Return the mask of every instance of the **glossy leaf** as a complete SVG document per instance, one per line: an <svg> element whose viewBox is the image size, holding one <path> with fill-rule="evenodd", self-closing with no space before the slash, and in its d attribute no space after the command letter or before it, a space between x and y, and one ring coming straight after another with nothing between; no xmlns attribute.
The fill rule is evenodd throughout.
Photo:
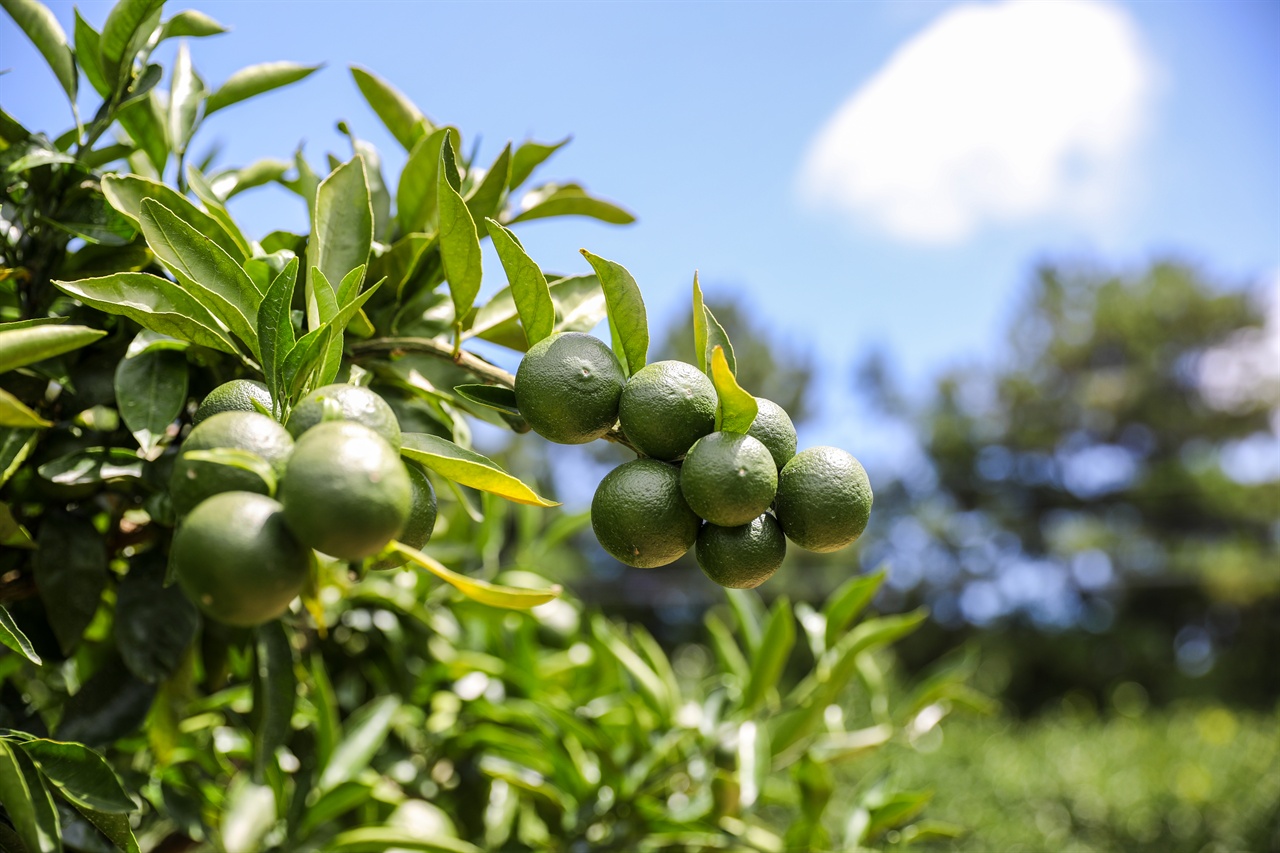
<svg viewBox="0 0 1280 853"><path fill-rule="evenodd" d="M212 177L210 183L215 192L223 199L229 199L242 192L257 187L282 180L291 167L290 162L269 158L264 158L239 169L223 171Z"/></svg>
<svg viewBox="0 0 1280 853"><path fill-rule="evenodd" d="M287 632L278 619L258 627L255 631L255 657L257 669L254 684L254 711L257 722L254 734L254 774L256 780L263 781L269 766L274 764L276 751L286 742L291 732L291 722L297 695L297 679L294 671L292 650Z"/></svg>
<svg viewBox="0 0 1280 853"><path fill-rule="evenodd" d="M570 136L557 143L547 144L528 141L521 144L513 154L512 159L508 185L510 189L515 189L524 183L538 166L571 140Z"/></svg>
<svg viewBox="0 0 1280 853"><path fill-rule="evenodd" d="M646 309L639 288L631 274L621 265L592 254L583 248L581 253L593 267L599 280L605 297L614 351L628 376L645 367L649 343Z"/></svg>
<svg viewBox="0 0 1280 853"><path fill-rule="evenodd" d="M613 224L629 224L635 221L635 216L628 211L610 202L591 196L581 187L575 184L557 185L551 184L529 192L522 200L523 210L510 220L511 223L549 217L573 215L584 216Z"/></svg>
<svg viewBox="0 0 1280 853"><path fill-rule="evenodd" d="M194 289L213 314L257 355L258 341L255 325L257 306L261 298L253 282L236 261L215 243L202 235L158 202L147 198L142 202L140 220L149 245L188 289Z"/></svg>
<svg viewBox="0 0 1280 853"><path fill-rule="evenodd" d="M445 478L465 486L492 493L517 503L547 507L560 505L538 495L532 489L485 457L440 437L422 433L407 433L402 436L402 455L431 469Z"/></svg>
<svg viewBox="0 0 1280 853"><path fill-rule="evenodd" d="M777 683L788 660L795 641L794 617L787 596L782 596L775 604L766 623L759 650L753 659L750 678L743 692L742 706L745 712L750 713L763 701L767 694Z"/></svg>
<svg viewBox="0 0 1280 853"><path fill-rule="evenodd" d="M576 331L588 332L606 317L607 309L603 293L596 275L591 274L557 279L548 285L557 320L552 332ZM528 340L518 321L518 315L510 288L504 288L479 310L467 335L479 337L522 352L527 349Z"/></svg>
<svg viewBox="0 0 1280 853"><path fill-rule="evenodd" d="M722 347L730 372L736 376L736 359L733 347L726 332L709 308L703 305L702 310L704 318L706 334L704 354L702 357L710 367L713 351L717 347Z"/></svg>
<svg viewBox="0 0 1280 853"><path fill-rule="evenodd" d="M130 138L146 156L157 173L161 173L165 168L169 152L164 111L162 109L154 91L149 91L141 98L120 109L115 116Z"/></svg>
<svg viewBox="0 0 1280 853"><path fill-rule="evenodd" d="M92 448L75 452L55 459L39 467L38 472L41 477L62 485L75 485L95 483L124 478L140 478L143 474L144 461L133 452L123 448Z"/></svg>
<svg viewBox="0 0 1280 853"><path fill-rule="evenodd" d="M220 322L194 297L173 282L147 273L119 273L102 277L52 282L60 289L88 305L108 313L126 316L146 329L232 354L239 353L236 345Z"/></svg>
<svg viewBox="0 0 1280 853"><path fill-rule="evenodd" d="M142 853L132 830L129 819L126 815L98 811L84 808L77 805L77 809L84 818L94 825L116 848L124 853Z"/></svg>
<svg viewBox="0 0 1280 853"><path fill-rule="evenodd" d="M307 288L315 287L313 269L318 269L331 284L341 282L352 270L367 264L373 237L373 216L368 183L363 160L356 156L336 169L320 183L317 193L311 240L309 248Z"/></svg>
<svg viewBox="0 0 1280 853"><path fill-rule="evenodd" d="M457 573L425 554L398 542L394 542L388 547L395 553L451 585L468 598L489 606L509 609L526 610L548 602L558 597L562 589L558 585L545 589L523 589L496 584Z"/></svg>
<svg viewBox="0 0 1280 853"><path fill-rule="evenodd" d="M406 151L411 151L421 138L432 130L430 123L416 105L406 96L386 81L369 71L358 66L351 66L350 70L359 89L367 102L392 135Z"/></svg>
<svg viewBox="0 0 1280 853"><path fill-rule="evenodd" d="M834 646L845 629L867 606L886 578L886 570L880 569L872 573L850 579L840 586L828 599L823 611L826 618L826 643L828 647Z"/></svg>
<svg viewBox="0 0 1280 853"><path fill-rule="evenodd" d="M41 665L43 660L35 651L29 640L19 628L7 610L0 604L0 643L21 655L34 664Z"/></svg>
<svg viewBox="0 0 1280 853"><path fill-rule="evenodd" d="M115 80L122 68L126 70L134 58L130 48L134 46L140 31L146 31L159 13L164 0L118 0L110 11L102 29L99 48L106 79L110 82ZM144 40L150 33L144 32Z"/></svg>
<svg viewBox="0 0 1280 853"><path fill-rule="evenodd" d="M402 703L399 697L394 695L385 695L373 700L355 711L346 722L342 739L336 744L332 756L322 772L317 787L322 792L331 789L341 782L353 778L366 767L385 741L395 715Z"/></svg>
<svg viewBox="0 0 1280 853"><path fill-rule="evenodd" d="M727 362L723 348L717 345L712 352L710 376L717 392L718 402L716 417L716 428L731 433L746 434L758 414L758 404L755 398L739 386Z"/></svg>
<svg viewBox="0 0 1280 853"><path fill-rule="evenodd" d="M474 221L478 223L489 217L497 216L500 210L502 200L507 189L511 163L511 148L509 143L488 170L467 195L466 202Z"/></svg>
<svg viewBox="0 0 1280 853"><path fill-rule="evenodd" d="M442 148L451 128L439 128L418 140L414 145L399 178L396 195L396 216L402 233L423 232L434 234L438 224L437 207L438 179Z"/></svg>
<svg viewBox="0 0 1280 853"><path fill-rule="evenodd" d="M159 202L202 234L212 240L238 262L243 262L247 257L246 252L221 223L200 209L187 198L164 184L134 175L107 175L102 178L103 193L114 208L140 226L142 201L149 198Z"/></svg>
<svg viewBox="0 0 1280 853"><path fill-rule="evenodd" d="M530 258L514 234L492 219L486 219L486 226L507 276L512 297L529 346L549 336L554 331L556 311L546 279L538 265Z"/></svg>
<svg viewBox="0 0 1280 853"><path fill-rule="evenodd" d="M461 397L476 404L512 415L520 416L513 389L502 386L480 384L456 385L453 391Z"/></svg>
<svg viewBox="0 0 1280 853"><path fill-rule="evenodd" d="M216 193L206 177L193 165L188 165L186 172L188 185L204 205L209 215L218 222L237 245L239 251L227 253L239 263L244 264L254 253L249 241L234 221L224 202Z"/></svg>
<svg viewBox="0 0 1280 853"><path fill-rule="evenodd" d="M382 853L389 850L402 851L424 851L428 853L480 853L482 849L462 840L441 835L434 838L427 838L415 833L392 827L371 826L346 830L333 837L326 845L326 849L332 853Z"/></svg>
<svg viewBox="0 0 1280 853"><path fill-rule="evenodd" d="M205 116L211 115L217 111L252 97L302 80L323 66L317 65L305 65L284 61L258 64L244 68L234 73L215 91L208 98L205 108Z"/></svg>
<svg viewBox="0 0 1280 853"><path fill-rule="evenodd" d="M110 813L125 813L135 811L136 805L126 794L117 778L103 757L82 744L43 739L33 739L23 743L22 748L35 762L44 776L58 788L73 804L92 810Z"/></svg>
<svg viewBox="0 0 1280 853"><path fill-rule="evenodd" d="M47 515L42 522L37 536L38 548L32 559L33 575L50 623L64 653L69 654L78 646L82 635L95 614L107 582L107 554L104 541L90 521L61 513Z"/></svg>
<svg viewBox="0 0 1280 853"><path fill-rule="evenodd" d="M212 18L196 10L185 10L177 13L162 24L159 41L177 37L206 37L226 33L226 28Z"/></svg>
<svg viewBox="0 0 1280 853"><path fill-rule="evenodd" d="M291 349L285 359L282 372L282 395L292 401L301 397L309 387L319 387L312 380L321 366L329 339L333 332L332 326L326 325L308 333L298 340Z"/></svg>
<svg viewBox="0 0 1280 853"><path fill-rule="evenodd" d="M100 34L84 20L77 8L74 12L75 20L74 34L76 63L86 76L95 90L102 96L110 96L114 83L109 84L105 77L100 58Z"/></svg>
<svg viewBox="0 0 1280 853"><path fill-rule="evenodd" d="M441 161L437 174L437 196L439 215L439 242L441 259L457 318L465 317L472 307L480 288L482 274L481 251L476 225L462 197L448 179L448 165L453 156L451 146L441 146Z"/></svg>
<svg viewBox="0 0 1280 853"><path fill-rule="evenodd" d="M167 130L173 152L180 155L184 153L195 127L200 103L206 93L205 85L192 66L189 50L185 42L180 43L172 66Z"/></svg>
<svg viewBox="0 0 1280 853"><path fill-rule="evenodd" d="M268 387L274 401L278 404L286 395L282 393L284 363L296 340L290 314L290 308L296 285L299 260L295 257L288 264L272 281L259 308L258 317L258 329L261 363Z"/></svg>
<svg viewBox="0 0 1280 853"><path fill-rule="evenodd" d="M58 853L62 850L60 822L51 794L46 788L34 763L18 744L0 739L0 799L28 853Z"/></svg>
<svg viewBox="0 0 1280 853"><path fill-rule="evenodd" d="M709 375L710 363L710 348L708 344L708 325L703 296L699 283L697 270L695 271L693 281L693 299L692 320L694 339L694 349L699 369L705 374Z"/></svg>
<svg viewBox="0 0 1280 853"><path fill-rule="evenodd" d="M199 624L199 617L195 607L178 586L165 586L165 567L157 560L134 560L126 577L117 585L117 600L113 630L118 650L127 668L144 683L155 684L167 678L177 670L194 638Z"/></svg>
<svg viewBox="0 0 1280 853"><path fill-rule="evenodd" d="M381 155L373 144L356 136L350 131L345 122L339 122L339 129L346 133L352 146L354 156L358 156L364 161L366 176L369 187L374 227L374 240L385 241L389 238L393 222L391 218L392 198L383 175Z"/></svg>
<svg viewBox="0 0 1280 853"><path fill-rule="evenodd" d="M44 429L52 426L52 422L45 420L7 391L0 387L0 428L31 429Z"/></svg>
<svg viewBox="0 0 1280 853"><path fill-rule="evenodd" d="M82 326L46 324L16 329L8 327L0 330L0 374L68 352L73 351L89 344L105 335L105 331Z"/></svg>
<svg viewBox="0 0 1280 853"><path fill-rule="evenodd" d="M69 99L74 103L76 97L78 77L73 53L67 43L66 35L54 14L38 0L0 0L0 4L32 42L48 63Z"/></svg>
<svg viewBox="0 0 1280 853"><path fill-rule="evenodd" d="M140 445L143 455L151 459L166 435L167 430L181 412L186 403L188 388L188 367L185 357L180 353L169 350L152 348L124 358L118 363L114 379L117 407L124 422Z"/></svg>

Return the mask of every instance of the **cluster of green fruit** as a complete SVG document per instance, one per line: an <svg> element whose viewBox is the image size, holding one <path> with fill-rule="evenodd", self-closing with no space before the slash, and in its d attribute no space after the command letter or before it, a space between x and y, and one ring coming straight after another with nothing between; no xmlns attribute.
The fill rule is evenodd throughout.
<svg viewBox="0 0 1280 853"><path fill-rule="evenodd" d="M173 573L188 596L209 616L227 624L249 627L280 617L311 577L312 549L345 560L366 560L367 568L388 569L404 565L404 559L384 550L394 540L419 549L431 538L437 511L435 493L423 470L400 459L401 430L391 407L369 388L341 384L319 388L298 403L283 426L264 412L271 411L272 399L263 383L236 379L212 390L199 407L172 473L169 496L179 521L170 552Z"/></svg>
<svg viewBox="0 0 1280 853"><path fill-rule="evenodd" d="M797 433L786 411L770 401L757 398L757 415L745 433L717 430L718 394L712 381L696 367L676 360L649 364L627 379L615 355L601 340L587 334L571 332L549 336L531 347L518 368L514 389L518 409L534 431L555 443L581 444L603 437L617 426L641 458L624 463L603 478L592 500L591 517L596 538L608 553L629 566L647 568L670 564L695 546L696 561L709 578L724 586L749 589L766 581L783 562L787 538L803 548L823 552L838 550L857 540L867 526L873 495L863 466L847 452L833 447L816 447L797 453Z"/></svg>

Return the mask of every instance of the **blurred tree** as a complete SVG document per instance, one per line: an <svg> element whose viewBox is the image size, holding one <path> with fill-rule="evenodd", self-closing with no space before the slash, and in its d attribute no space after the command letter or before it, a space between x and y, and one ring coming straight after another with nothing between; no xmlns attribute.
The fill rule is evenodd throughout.
<svg viewBox="0 0 1280 853"><path fill-rule="evenodd" d="M883 358L870 358L861 367L861 381L888 411L916 422L927 464L877 493L881 536L864 550L865 560L892 563L900 591L918 585L944 624L1018 625L1112 634L1072 658L1061 637L1019 635L1012 676L1041 681L1035 692L1051 692L1078 678L1116 678L1137 669L1156 679L1176 661L1183 677L1204 676L1222 651L1254 631L1239 665L1262 676L1249 689L1275 692L1276 675L1266 675L1256 643L1270 637L1275 648L1274 614L1280 582L1280 515L1280 358L1257 291L1221 289L1189 266L1160 262L1132 277L1049 268L1037 271L1025 306L1012 322L1010 354L1000 367L959 369L942 376L924 407L915 409L898 394ZM1135 641L1116 650L1115 630ZM1026 657L1043 654L1031 672Z"/></svg>

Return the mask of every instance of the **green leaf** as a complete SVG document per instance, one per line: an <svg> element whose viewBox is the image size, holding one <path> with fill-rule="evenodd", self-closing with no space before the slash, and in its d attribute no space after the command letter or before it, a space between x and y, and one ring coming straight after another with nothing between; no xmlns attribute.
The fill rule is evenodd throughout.
<svg viewBox="0 0 1280 853"><path fill-rule="evenodd" d="M285 359L283 370L283 383L282 390L286 398L295 402L310 389L320 385L312 381L317 371L321 368L330 337L333 333L332 325L326 325L309 332L296 342Z"/></svg>
<svg viewBox="0 0 1280 853"><path fill-rule="evenodd" d="M257 307L261 297L249 276L229 254L210 239L205 237L157 201L144 199L141 206L141 224L148 243L152 249L188 290L196 293L204 304L219 320L245 343L256 358L258 354L258 340L255 326Z"/></svg>
<svg viewBox="0 0 1280 853"><path fill-rule="evenodd" d="M778 599L770 613L759 649L753 659L750 678L743 693L742 706L745 713L751 714L777 683L788 660L795 641L794 617L787 596Z"/></svg>
<svg viewBox="0 0 1280 853"><path fill-rule="evenodd" d="M275 824L277 817L277 806L274 791L270 786L254 784L245 774L239 774L231 781L222 809L221 832L222 849L227 853L255 853L264 849L263 839Z"/></svg>
<svg viewBox="0 0 1280 853"><path fill-rule="evenodd" d="M556 279L548 285L557 320L552 332L576 331L589 332L606 316L607 310L605 299L597 277L593 274ZM479 337L522 352L527 349L528 340L518 320L518 315L509 286L500 291L484 306L479 309L467 334Z"/></svg>
<svg viewBox="0 0 1280 853"><path fill-rule="evenodd" d="M48 63L73 105L76 97L78 77L73 53L67 42L66 36L55 15L45 6L37 0L0 0L0 4L33 43Z"/></svg>
<svg viewBox="0 0 1280 853"><path fill-rule="evenodd" d="M697 270L695 271L693 282L693 318L694 349L699 369L705 374L709 375L710 365L710 353L711 349L708 345L708 325L703 296L699 283Z"/></svg>
<svg viewBox="0 0 1280 853"><path fill-rule="evenodd" d="M53 281L55 286L84 303L107 313L125 316L152 331L232 354L240 352L221 323L194 297L173 282L148 273L117 273L112 275L73 281Z"/></svg>
<svg viewBox="0 0 1280 853"><path fill-rule="evenodd" d="M307 330L315 330L326 324L336 316L338 307L335 289L325 274L317 267L312 267L304 291L304 300Z"/></svg>
<svg viewBox="0 0 1280 853"><path fill-rule="evenodd" d="M108 578L108 557L104 540L89 520L61 513L46 515L37 534L38 548L32 558L33 576L51 625L64 653L69 655L78 646L82 636L96 612Z"/></svg>
<svg viewBox="0 0 1280 853"><path fill-rule="evenodd" d="M69 164L77 162L74 156L57 151L44 148L38 148L8 164L5 171L17 174L44 166L53 165Z"/></svg>
<svg viewBox="0 0 1280 853"><path fill-rule="evenodd" d="M389 850L404 851L425 851L429 853L481 853L481 849L468 842L442 835L431 838L423 837L417 833L387 826L370 826L346 830L333 837L325 846L329 853L382 853Z"/></svg>
<svg viewBox="0 0 1280 853"><path fill-rule="evenodd" d="M16 329L6 328L0 331L0 374L68 352L81 348L106 335L105 331L82 326L75 326L47 324Z"/></svg>
<svg viewBox="0 0 1280 853"><path fill-rule="evenodd" d="M42 660L35 650L27 637L18 627L9 613L4 607L0 605L0 643L21 655L34 664L41 665Z"/></svg>
<svg viewBox="0 0 1280 853"><path fill-rule="evenodd" d="M134 175L107 175L102 178L103 193L113 207L140 227L142 202L147 199L154 199L218 245L239 263L249 256L242 246L223 226L220 222L200 209L184 196L164 184Z"/></svg>
<svg viewBox="0 0 1280 853"><path fill-rule="evenodd" d="M396 195L396 217L402 233L427 232L434 234L438 223L437 204L438 178L442 149L451 129L446 127L435 130L418 140L413 147L399 178Z"/></svg>
<svg viewBox="0 0 1280 853"><path fill-rule="evenodd" d="M639 288L631 274L621 265L592 254L581 248L581 253L589 262L597 274L605 297L614 351L628 376L637 372L645 366L649 341L646 310Z"/></svg>
<svg viewBox="0 0 1280 853"><path fill-rule="evenodd" d="M514 391L503 386L480 384L469 384L454 386L454 391L462 398L479 405L516 416L520 415L516 402Z"/></svg>
<svg viewBox="0 0 1280 853"><path fill-rule="evenodd" d="M610 202L590 196L581 186L574 184L548 184L526 194L521 201L523 210L511 220L508 224L541 218L572 215L585 216L613 224L629 224L635 221L635 216L628 211Z"/></svg>
<svg viewBox="0 0 1280 853"><path fill-rule="evenodd" d="M212 188L222 199L229 199L242 192L273 182L281 181L292 165L286 161L269 158L264 158L240 169L221 171L209 181Z"/></svg>
<svg viewBox="0 0 1280 853"><path fill-rule="evenodd" d="M598 615L591 620L592 634L603 649L619 663L635 682L642 697L665 720L669 720L675 709L674 700L662 678L632 649L623 634L602 616Z"/></svg>
<svg viewBox="0 0 1280 853"><path fill-rule="evenodd" d="M140 42L145 43L146 37L150 35L150 28L158 17L164 0L118 0L109 13L103 26L100 43L100 54L106 80L110 83L120 77L122 71L127 72L134 58Z"/></svg>
<svg viewBox="0 0 1280 853"><path fill-rule="evenodd" d="M751 590L727 589L726 595L748 652L753 658L759 655L762 639L763 625L765 618L765 612L758 593Z"/></svg>
<svg viewBox="0 0 1280 853"><path fill-rule="evenodd" d="M523 184L530 176L536 167L546 160L559 149L570 142L571 137L567 137L558 143L548 144L526 141L517 148L512 158L508 187L513 190Z"/></svg>
<svg viewBox="0 0 1280 853"><path fill-rule="evenodd" d="M106 97L111 94L114 84L107 81L101 64L100 53L100 35L84 19L76 8L74 33L75 39L75 60L99 95Z"/></svg>
<svg viewBox="0 0 1280 853"><path fill-rule="evenodd" d="M188 450L182 452L182 457L188 461L229 466L255 474L267 485L268 495L275 496L277 481L273 468L263 457L250 451L236 448L213 448L206 450Z"/></svg>
<svg viewBox="0 0 1280 853"><path fill-rule="evenodd" d="M825 641L828 648L834 646L845 629L865 608L883 583L887 573L883 568L872 573L859 577L851 578L839 587L829 598L823 610L826 623Z"/></svg>
<svg viewBox="0 0 1280 853"><path fill-rule="evenodd" d="M118 585L114 624L114 636L118 650L127 668L143 682L154 684L170 677L180 666L195 636L199 623L198 611L178 586L165 586L165 567L161 564L162 556L151 559L134 559L128 573Z"/></svg>
<svg viewBox="0 0 1280 853"><path fill-rule="evenodd" d="M207 100L205 110L206 117L221 109L258 95L299 81L320 69L322 65L305 65L284 61L258 64L244 68L231 75Z"/></svg>
<svg viewBox="0 0 1280 853"><path fill-rule="evenodd" d="M186 172L188 185L201 201L211 217L217 221L236 244L237 251L227 251L238 263L245 263L254 253L249 241L237 225L222 200L214 190L208 180L195 165L188 165Z"/></svg>
<svg viewBox="0 0 1280 853"><path fill-rule="evenodd" d="M178 13L163 23L158 41L179 37L206 37L221 34L227 32L226 28L210 17L196 10L185 10Z"/></svg>
<svg viewBox="0 0 1280 853"><path fill-rule="evenodd" d="M278 619L258 627L255 631L255 648L257 676L254 682L254 713L257 720L254 735L254 774L258 781L264 780L269 766L274 765L276 751L286 743L291 732L291 721L297 696L297 684L290 641L285 628Z"/></svg>
<svg viewBox="0 0 1280 853"><path fill-rule="evenodd" d="M140 848L132 830L129 819L126 815L102 812L86 809L77 805L76 809L105 836L123 853L141 853Z"/></svg>
<svg viewBox="0 0 1280 853"><path fill-rule="evenodd" d="M440 437L422 433L405 433L402 437L402 455L431 469L442 476L456 483L500 496L517 503L546 507L556 506L560 503L538 496L532 489L485 457Z"/></svg>
<svg viewBox="0 0 1280 853"><path fill-rule="evenodd" d="M143 476L144 461L131 451L123 448L103 448L99 447L74 452L41 465L38 472L41 477L61 485L75 485L95 483L124 478L139 478Z"/></svg>
<svg viewBox="0 0 1280 853"><path fill-rule="evenodd" d="M451 585L468 598L489 606L509 609L526 610L557 598L562 590L558 585L543 590L522 589L500 585L454 572L425 554L398 542L393 542L388 548L405 559Z"/></svg>
<svg viewBox="0 0 1280 853"><path fill-rule="evenodd" d="M723 349L727 365L731 373L736 376L736 359L733 347L726 332L709 308L703 305L702 309L705 324L706 334L704 354L701 358L710 366L712 357L712 352L717 346Z"/></svg>
<svg viewBox="0 0 1280 853"><path fill-rule="evenodd" d="M471 310L480 287L482 275L481 251L477 229L471 214L457 189L450 183L448 165L453 155L451 146L441 146L441 161L437 174L437 198L439 209L439 233L440 255L458 322Z"/></svg>
<svg viewBox="0 0 1280 853"><path fill-rule="evenodd" d="M385 740L395 715L402 705L400 697L393 695L382 695L356 710L346 722L344 736L337 744L329 761L323 771L316 787L322 792L331 789L339 783L353 778L368 765Z"/></svg>
<svg viewBox="0 0 1280 853"><path fill-rule="evenodd" d="M307 283L308 293L315 287L314 269L318 269L329 283L341 282L351 271L368 263L373 237L373 215L364 163L360 157L355 157L336 169L321 182L317 191L311 241Z"/></svg>
<svg viewBox="0 0 1280 853"><path fill-rule="evenodd" d="M422 262L436 242L436 236L420 233L408 233L397 240L388 251L370 261L369 275L376 279L385 277L390 281L389 286L394 292L397 301L399 301L406 285L411 281L418 272Z"/></svg>
<svg viewBox="0 0 1280 853"><path fill-rule="evenodd" d="M749 677L750 669L740 647L727 626L715 613L709 613L705 620L712 647L723 671L734 676L744 685Z"/></svg>
<svg viewBox="0 0 1280 853"><path fill-rule="evenodd" d="M185 356L168 349L145 349L136 355L128 355L118 363L114 378L117 407L126 425L139 443L144 457L153 458L169 427L181 412L186 403L188 388L188 370Z"/></svg>
<svg viewBox="0 0 1280 853"><path fill-rule="evenodd" d="M392 227L391 211L392 199L383 175L381 156L375 146L351 133L345 122L339 122L339 129L346 133L352 146L354 156L358 156L364 161L366 176L369 188L374 227L374 239L378 241L387 240Z"/></svg>
<svg viewBox="0 0 1280 853"><path fill-rule="evenodd" d="M102 756L82 744L43 739L33 739L23 743L22 748L35 762L46 778L51 782L75 805L97 811L111 813L127 813L136 810L136 805L126 794L115 775Z"/></svg>
<svg viewBox="0 0 1280 853"><path fill-rule="evenodd" d="M511 294L529 347L548 336L554 331L556 311L546 279L538 265L529 257L514 234L492 219L486 219L486 226L508 278Z"/></svg>
<svg viewBox="0 0 1280 853"><path fill-rule="evenodd" d="M157 688L138 679L127 669L115 651L109 647L99 651L99 656L106 655L92 676L82 684L78 692L66 700L62 717L55 732L60 740L78 742L105 747L121 737L137 731L144 722L157 694Z"/></svg>
<svg viewBox="0 0 1280 853"><path fill-rule="evenodd" d="M157 173L162 173L166 165L169 151L164 112L154 91L150 91L142 98L120 109L117 115L117 119L135 145L144 152Z"/></svg>
<svg viewBox="0 0 1280 853"><path fill-rule="evenodd" d="M878 725L854 731L830 733L818 737L809 749L809 753L820 763L837 763L860 756L889 742L895 732L891 725Z"/></svg>
<svg viewBox="0 0 1280 853"><path fill-rule="evenodd" d="M180 155L184 153L195 128L200 104L207 91L203 81L192 67L189 50L184 40L179 45L172 68L168 110L168 136L174 153Z"/></svg>
<svg viewBox="0 0 1280 853"><path fill-rule="evenodd" d="M503 196L507 188L511 162L511 148L509 142L490 168L468 194L466 203L474 221L480 222L499 213Z"/></svg>
<svg viewBox="0 0 1280 853"><path fill-rule="evenodd" d="M16 744L0 739L0 799L28 853L59 853L62 849L60 824L54 802L31 758Z"/></svg>
<svg viewBox="0 0 1280 853"><path fill-rule="evenodd" d="M43 429L53 426L52 422L44 419L7 391L0 387L0 428L33 429Z"/></svg>
<svg viewBox="0 0 1280 853"><path fill-rule="evenodd" d="M710 375L717 392L718 402L716 417L716 428L731 433L746 434L758 414L758 404L755 398L739 386L727 362L723 348L717 345L712 352Z"/></svg>
<svg viewBox="0 0 1280 853"><path fill-rule="evenodd" d="M370 106L392 135L406 151L411 151L418 142L432 130L431 124L417 107L402 93L380 77L359 66L351 66L350 70L357 86Z"/></svg>
<svg viewBox="0 0 1280 853"><path fill-rule="evenodd" d="M284 377L283 372L285 359L295 343L295 334L290 315L290 308L296 285L299 260L295 256L285 268L271 283L259 308L258 319L258 333L263 372L273 399L277 406L286 396L283 392Z"/></svg>
<svg viewBox="0 0 1280 853"><path fill-rule="evenodd" d="M33 430L6 428L0 428L0 486L4 485L20 467L36 444L40 435L39 431Z"/></svg>

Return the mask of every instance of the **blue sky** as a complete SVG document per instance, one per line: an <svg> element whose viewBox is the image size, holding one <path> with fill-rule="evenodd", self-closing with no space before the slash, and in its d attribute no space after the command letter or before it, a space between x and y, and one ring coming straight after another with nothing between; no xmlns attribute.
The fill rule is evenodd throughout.
<svg viewBox="0 0 1280 853"><path fill-rule="evenodd" d="M862 455L876 428L851 400L851 365L870 344L888 348L913 385L955 362L995 356L1006 320L1034 263L1078 258L1126 269L1167 253L1195 261L1228 282L1272 281L1280 267L1280 2L1082 2L1078 3L569 3L211 2L196 4L233 32L190 44L198 72L213 87L242 65L276 59L329 64L306 82L217 114L195 140L196 151L219 139L224 165L240 165L261 157L288 158L301 140L316 167L328 151L349 154L334 125L340 117L381 149L393 175L404 156L359 97L345 66L363 64L402 88L432 119L461 127L468 147L478 134L485 162L508 140L575 138L537 177L575 179L638 213L638 224L620 229L586 220L535 221L519 231L531 255L549 269L586 272L580 246L628 265L644 291L655 330L687 309L693 270L710 293L737 292L782 335L811 344L822 360L822 415L802 430L802 444L835 443ZM61 132L70 118L57 85L25 38L3 17L0 39L0 104L28 127ZM301 202L277 189L240 196L232 207L251 233L307 227ZM81 2L84 17L100 27L110 4ZM49 4L70 33L73 4ZM484 291L505 285L490 257Z"/></svg>

